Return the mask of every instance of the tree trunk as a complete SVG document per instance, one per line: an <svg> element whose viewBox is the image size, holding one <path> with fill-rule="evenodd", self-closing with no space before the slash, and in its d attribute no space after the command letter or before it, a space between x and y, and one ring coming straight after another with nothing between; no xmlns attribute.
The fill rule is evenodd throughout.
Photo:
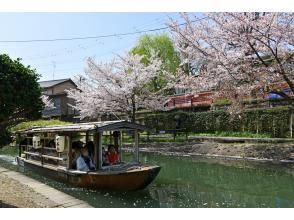
<svg viewBox="0 0 294 220"><path fill-rule="evenodd" d="M136 121L136 111L134 107L132 111L131 122L135 123Z"/></svg>
<svg viewBox="0 0 294 220"><path fill-rule="evenodd" d="M134 124L136 120L136 107L135 96L133 96L132 99L132 111L131 120Z"/></svg>

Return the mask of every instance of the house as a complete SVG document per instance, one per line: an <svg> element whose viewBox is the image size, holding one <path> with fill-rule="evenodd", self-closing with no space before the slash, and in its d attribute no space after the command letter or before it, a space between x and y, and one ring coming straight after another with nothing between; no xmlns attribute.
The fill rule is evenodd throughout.
<svg viewBox="0 0 294 220"><path fill-rule="evenodd" d="M73 100L68 98L66 93L65 90L73 88L73 89L78 87L77 86L71 79L58 79L60 80L55 80L43 81L39 82L43 94L48 96L53 101L55 108L50 110L43 110L42 115L43 118L59 118L59 119L72 121L74 118L74 116L78 114L77 111L70 107L68 104L74 104Z"/></svg>

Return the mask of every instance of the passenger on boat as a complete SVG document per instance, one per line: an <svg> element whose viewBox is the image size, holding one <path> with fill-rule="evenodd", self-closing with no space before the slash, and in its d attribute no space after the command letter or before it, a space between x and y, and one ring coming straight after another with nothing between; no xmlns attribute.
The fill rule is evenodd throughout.
<svg viewBox="0 0 294 220"><path fill-rule="evenodd" d="M86 146L81 149L81 153L76 162L77 170L82 171L86 171L95 170L95 166L92 160L89 156L89 150L87 146Z"/></svg>
<svg viewBox="0 0 294 220"><path fill-rule="evenodd" d="M70 168L75 169L77 169L77 160L80 155L80 150L78 149L72 149L72 167Z"/></svg>
<svg viewBox="0 0 294 220"><path fill-rule="evenodd" d="M109 145L108 149L108 153L107 155L110 166L111 165L115 164L119 162L119 156L116 150L115 149L114 145Z"/></svg>
<svg viewBox="0 0 294 220"><path fill-rule="evenodd" d="M50 140L48 144L48 147L54 149L56 148L55 141L54 140Z"/></svg>
<svg viewBox="0 0 294 220"><path fill-rule="evenodd" d="M94 158L94 142L92 141L88 141L90 142L87 142L85 146L89 147L88 148L89 157L93 160Z"/></svg>
<svg viewBox="0 0 294 220"><path fill-rule="evenodd" d="M76 141L72 142L72 167L70 168L75 169L77 169L77 160L81 153L80 152L83 146L83 142L81 141Z"/></svg>
<svg viewBox="0 0 294 220"><path fill-rule="evenodd" d="M109 165L108 157L107 152L106 152L104 147L102 147L102 162L103 160L102 166L106 166Z"/></svg>
<svg viewBox="0 0 294 220"><path fill-rule="evenodd" d="M73 141L72 144L72 149L81 149L82 148L84 143L83 142L78 140L79 141Z"/></svg>

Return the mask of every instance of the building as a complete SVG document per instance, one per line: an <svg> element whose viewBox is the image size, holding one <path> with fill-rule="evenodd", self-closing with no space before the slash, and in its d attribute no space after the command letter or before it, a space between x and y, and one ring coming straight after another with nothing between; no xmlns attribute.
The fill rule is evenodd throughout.
<svg viewBox="0 0 294 220"><path fill-rule="evenodd" d="M210 108L216 101L221 100L221 98L213 98L214 92L212 91L208 91L206 92L202 92L195 94L180 94L172 96L169 99L165 104L166 110L182 109L189 108L194 108L205 110L209 110ZM268 86L267 91L264 91L264 89L260 88L255 89L252 93L252 95L247 97L249 99L254 99L262 101L260 102L267 101L273 101L278 100L282 101L284 98L276 92L278 91L292 98L294 97L294 95L286 82L277 82L277 83L273 83ZM287 105L287 101L286 103L281 102L277 105Z"/></svg>
<svg viewBox="0 0 294 220"><path fill-rule="evenodd" d="M73 120L75 115L77 115L77 111L70 107L68 104L74 104L73 100L68 98L65 90L77 88L77 85L70 79L58 79L60 80L55 80L43 81L39 82L43 94L48 96L53 101L55 108L50 110L43 110L42 115L43 118L59 118L59 119L72 121Z"/></svg>
<svg viewBox="0 0 294 220"><path fill-rule="evenodd" d="M197 94L191 95L192 94L182 95L177 95L170 97L170 98L167 102L165 107L168 110L187 108L196 108L209 109L213 101L212 95L213 97L213 92L202 92Z"/></svg>

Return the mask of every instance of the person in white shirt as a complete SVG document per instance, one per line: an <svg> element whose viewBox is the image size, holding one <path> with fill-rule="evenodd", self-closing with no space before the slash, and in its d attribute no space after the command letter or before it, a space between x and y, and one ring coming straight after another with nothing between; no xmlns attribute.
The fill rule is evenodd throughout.
<svg viewBox="0 0 294 220"><path fill-rule="evenodd" d="M81 153L79 157L78 157L76 161L77 169L77 170L82 171L86 171L95 170L95 166L92 160L89 156L88 146L87 148L86 146L81 149Z"/></svg>

